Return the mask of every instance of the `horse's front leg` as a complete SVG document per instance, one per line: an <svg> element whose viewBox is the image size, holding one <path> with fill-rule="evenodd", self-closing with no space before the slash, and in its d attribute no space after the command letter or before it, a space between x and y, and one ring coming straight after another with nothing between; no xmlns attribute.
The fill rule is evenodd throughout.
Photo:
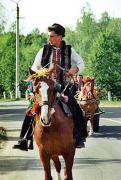
<svg viewBox="0 0 121 180"><path fill-rule="evenodd" d="M58 156L52 156L52 161L53 159L54 165L55 167L57 172L58 180L62 180L60 172L61 172L61 163Z"/></svg>
<svg viewBox="0 0 121 180"><path fill-rule="evenodd" d="M45 175L44 180L53 180L52 176L51 175L51 171L50 160L50 156L44 151L40 149L42 148L39 148L39 152L40 158L44 168L44 171Z"/></svg>
<svg viewBox="0 0 121 180"><path fill-rule="evenodd" d="M69 153L63 155L64 160L65 160L64 175L64 180L73 180L72 171L73 164L75 152L75 151L74 147L73 149L71 149Z"/></svg>

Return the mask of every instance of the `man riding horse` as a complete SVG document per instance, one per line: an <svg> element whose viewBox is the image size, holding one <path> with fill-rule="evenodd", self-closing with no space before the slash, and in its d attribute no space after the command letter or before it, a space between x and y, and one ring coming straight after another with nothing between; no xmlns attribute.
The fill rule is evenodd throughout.
<svg viewBox="0 0 121 180"><path fill-rule="evenodd" d="M63 37L65 36L65 28L59 24L54 23L52 26L48 27L48 31L49 39L48 37L49 43L45 45L44 46L44 47L40 49L31 68L34 72L35 71L42 69L43 67L47 67L48 68L53 64L55 65L54 72L54 77L59 84L61 85L61 90L60 88L59 93L64 92L64 95L68 96L68 102L66 102L73 117L74 129L75 147L85 147L84 143L86 136L87 138L87 133L85 121L82 110L80 108L75 99L68 82L69 76L71 77L78 73L82 73L82 72L84 68L84 63L82 59L70 45L66 45L65 41L63 41ZM19 141L19 143L12 148L15 148L21 149L21 141ZM28 117L28 121L30 124L30 116L26 115L26 122ZM21 128L26 129L26 126Z"/></svg>

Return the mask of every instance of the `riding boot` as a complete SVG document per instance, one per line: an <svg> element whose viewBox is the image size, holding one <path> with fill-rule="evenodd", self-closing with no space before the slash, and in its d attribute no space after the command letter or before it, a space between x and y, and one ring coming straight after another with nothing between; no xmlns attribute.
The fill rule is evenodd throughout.
<svg viewBox="0 0 121 180"><path fill-rule="evenodd" d="M22 128L20 133L20 137L17 144L16 144L11 148L16 149L18 149L28 151L28 149L33 149L33 142L32 127L32 122L33 124L32 120L33 116L30 116L26 115L22 125ZM30 144L28 148L28 140L30 140Z"/></svg>
<svg viewBox="0 0 121 180"><path fill-rule="evenodd" d="M75 148L81 148L85 147L85 144L84 143L86 142L86 138L85 137L81 137L80 134L79 128L76 128L76 130L74 125L73 137L74 137L75 144Z"/></svg>
<svg viewBox="0 0 121 180"><path fill-rule="evenodd" d="M17 143L18 144L16 144L11 148L15 149L19 149L24 151L28 151L28 140L25 138L21 138L23 139L19 139Z"/></svg>
<svg viewBox="0 0 121 180"><path fill-rule="evenodd" d="M65 93L65 95L68 95L69 99L67 103L68 106L72 114L74 126L74 134L75 142L75 146L84 146L84 141L85 141L87 136L88 136L87 130L86 121L83 115L83 113L76 100L73 95L73 94L70 93L68 89Z"/></svg>
<svg viewBox="0 0 121 180"><path fill-rule="evenodd" d="M26 113L26 115L23 122L20 134L20 139L22 139L25 135L30 125L31 121L33 117L34 116L28 116ZM31 131L29 131L29 134L31 134ZM31 129L31 128L30 127L30 129ZM29 135L28 136L29 138Z"/></svg>

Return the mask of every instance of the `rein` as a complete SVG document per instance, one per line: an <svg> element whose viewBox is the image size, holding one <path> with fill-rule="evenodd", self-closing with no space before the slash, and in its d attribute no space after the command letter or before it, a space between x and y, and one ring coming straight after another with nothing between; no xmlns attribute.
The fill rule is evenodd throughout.
<svg viewBox="0 0 121 180"><path fill-rule="evenodd" d="M64 89L59 95L59 97L58 95L56 99L55 97L55 102L52 104L54 104L53 107L54 109L60 100L61 102L61 97L64 93L68 86L70 82L68 82Z"/></svg>
<svg viewBox="0 0 121 180"><path fill-rule="evenodd" d="M60 68L60 70L65 71L65 72L69 70L65 68L64 68L58 64L56 63L58 62L53 62L55 63L52 63L53 64ZM50 61L48 64L47 64L43 67L41 68L43 69L47 67L47 66L51 64L51 63Z"/></svg>

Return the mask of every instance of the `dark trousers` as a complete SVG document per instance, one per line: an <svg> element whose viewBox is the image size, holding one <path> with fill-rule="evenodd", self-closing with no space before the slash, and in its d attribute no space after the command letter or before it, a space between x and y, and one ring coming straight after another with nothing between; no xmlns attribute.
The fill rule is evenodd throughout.
<svg viewBox="0 0 121 180"><path fill-rule="evenodd" d="M32 133L33 129L32 130L33 126L32 126L34 119L33 121L33 116L30 116L26 115L23 122L22 127L20 134L20 139L24 138L26 134L26 136L27 140L31 140L33 137Z"/></svg>
<svg viewBox="0 0 121 180"><path fill-rule="evenodd" d="M67 88L67 89L64 94L68 96L69 98L68 102L67 103L68 106L72 114L74 126L74 137L78 136L79 137L83 138L87 137L88 133L87 132L87 127L85 118L84 118L82 110L78 104L70 88Z"/></svg>

